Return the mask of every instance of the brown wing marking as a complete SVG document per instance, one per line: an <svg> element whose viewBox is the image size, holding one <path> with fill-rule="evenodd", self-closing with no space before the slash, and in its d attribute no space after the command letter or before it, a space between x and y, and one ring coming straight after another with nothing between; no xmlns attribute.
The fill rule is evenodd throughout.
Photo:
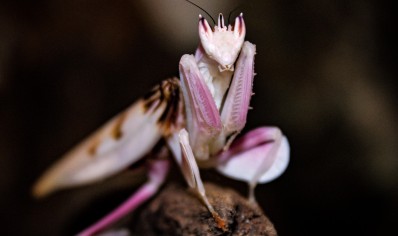
<svg viewBox="0 0 398 236"><path fill-rule="evenodd" d="M121 129L125 119L127 115L127 112L123 112L117 119L114 126L112 130L112 137L116 140L120 139L121 138L123 134L122 129Z"/></svg>
<svg viewBox="0 0 398 236"><path fill-rule="evenodd" d="M88 152L90 156L94 157L96 155L97 151L97 149L100 143L98 139L94 139L96 140L93 140L92 145L91 143L88 149Z"/></svg>
<svg viewBox="0 0 398 236"><path fill-rule="evenodd" d="M177 77L174 77L163 81L152 90L144 97L145 105L146 112L152 112L161 107L161 104L167 104L165 109L159 118L157 122L161 129L164 136L168 136L172 133L175 132L183 127L185 123L184 109L183 104L180 82Z"/></svg>

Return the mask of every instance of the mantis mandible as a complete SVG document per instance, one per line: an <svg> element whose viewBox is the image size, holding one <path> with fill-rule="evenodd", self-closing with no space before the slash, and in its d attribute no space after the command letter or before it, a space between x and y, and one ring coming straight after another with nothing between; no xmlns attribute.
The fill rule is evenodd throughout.
<svg viewBox="0 0 398 236"><path fill-rule="evenodd" d="M217 26L211 27L205 18L199 15L199 31L200 43L194 55L183 55L179 63L180 79L172 78L163 81L144 97L139 100L126 110L108 122L100 129L68 153L39 179L33 190L35 196L40 197L63 188L91 183L113 175L144 157L160 140L164 140L167 145L159 151L157 155L147 162L148 180L128 199L112 212L78 235L91 235L101 231L136 208L155 194L166 178L169 167L168 148L179 166L188 185L197 193L198 197L208 209L222 229L224 223L207 199L198 168L215 168L222 174L238 180L246 181L249 186L249 200L254 201L254 189L257 183L266 183L276 178L283 173L289 163L289 144L285 137L277 127L260 127L234 140L245 126L251 96L254 74L254 59L256 48L251 42L244 41L246 29L242 12L235 20L234 25L225 25L223 15L219 14Z"/></svg>

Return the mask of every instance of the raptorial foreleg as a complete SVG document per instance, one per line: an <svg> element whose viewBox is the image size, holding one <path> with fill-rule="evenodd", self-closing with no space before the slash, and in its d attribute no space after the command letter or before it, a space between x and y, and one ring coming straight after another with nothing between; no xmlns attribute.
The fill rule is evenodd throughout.
<svg viewBox="0 0 398 236"><path fill-rule="evenodd" d="M208 159L210 153L209 146L222 130L222 124L220 119L220 115L213 98L200 72L193 55L184 55L180 61L180 76L185 106L186 114L187 131L190 133L190 142L194 151L195 158L200 159Z"/></svg>
<svg viewBox="0 0 398 236"><path fill-rule="evenodd" d="M223 132L218 143L224 144L224 150L228 149L229 145L235 137L245 126L248 112L250 108L250 100L253 93L252 91L254 74L254 67L255 45L246 41L243 45L241 52L236 64L236 67L232 81L221 112L221 120L223 124Z"/></svg>

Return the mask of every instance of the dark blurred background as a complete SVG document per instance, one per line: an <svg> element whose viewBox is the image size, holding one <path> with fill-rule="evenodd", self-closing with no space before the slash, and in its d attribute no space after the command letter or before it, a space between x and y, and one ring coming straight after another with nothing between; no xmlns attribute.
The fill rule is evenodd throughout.
<svg viewBox="0 0 398 236"><path fill-rule="evenodd" d="M397 74L396 29L397 15L389 1L372 0L354 1L320 1L316 0L296 1L279 0L261 1L201 1L196 2L215 17L220 11L227 15L234 7L241 6L231 16L244 12L247 29L247 40L257 44L255 90L246 130L263 125L277 125L285 132L291 144L291 162L284 176L269 184L257 186L256 194L259 202L281 235L398 235L398 170L397 87L395 82ZM33 1L0 1L0 184L1 234L14 235L69 235L77 232L126 198L133 191L134 176L123 174L98 184L56 193L42 200L35 200L30 194L30 188L39 175L61 155L110 118L125 108L164 78L178 74L178 59L185 53L193 53L198 43L197 28L198 14L203 12L182 0L147 1L121 0L43 0ZM225 184L235 185L244 193L246 184L225 180ZM217 182L224 178L215 176Z"/></svg>

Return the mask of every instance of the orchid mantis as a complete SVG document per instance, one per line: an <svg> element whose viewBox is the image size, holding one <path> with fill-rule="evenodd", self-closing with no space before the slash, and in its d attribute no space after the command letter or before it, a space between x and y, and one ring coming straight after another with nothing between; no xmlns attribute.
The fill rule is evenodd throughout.
<svg viewBox="0 0 398 236"><path fill-rule="evenodd" d="M225 25L223 15L219 14L218 23L212 29L204 17L199 14L199 31L200 43L195 55L183 55L179 63L180 79L173 78L163 81L144 97L110 121L95 133L67 154L41 177L34 187L34 195L40 197L62 188L86 184L106 178L124 169L144 157L162 138L167 145L147 162L148 180L129 199L108 215L78 235L92 235L101 231L132 211L155 194L166 178L169 167L168 148L179 165L188 185L197 193L198 197L208 209L222 228L227 227L207 199L198 168L216 168L220 173L235 179L245 181L249 184L249 200L254 201L254 189L256 184L269 182L283 173L289 161L289 143L277 127L260 127L233 141L245 126L252 90L254 67L255 45L244 40L246 29L242 14L236 17L234 25Z"/></svg>

